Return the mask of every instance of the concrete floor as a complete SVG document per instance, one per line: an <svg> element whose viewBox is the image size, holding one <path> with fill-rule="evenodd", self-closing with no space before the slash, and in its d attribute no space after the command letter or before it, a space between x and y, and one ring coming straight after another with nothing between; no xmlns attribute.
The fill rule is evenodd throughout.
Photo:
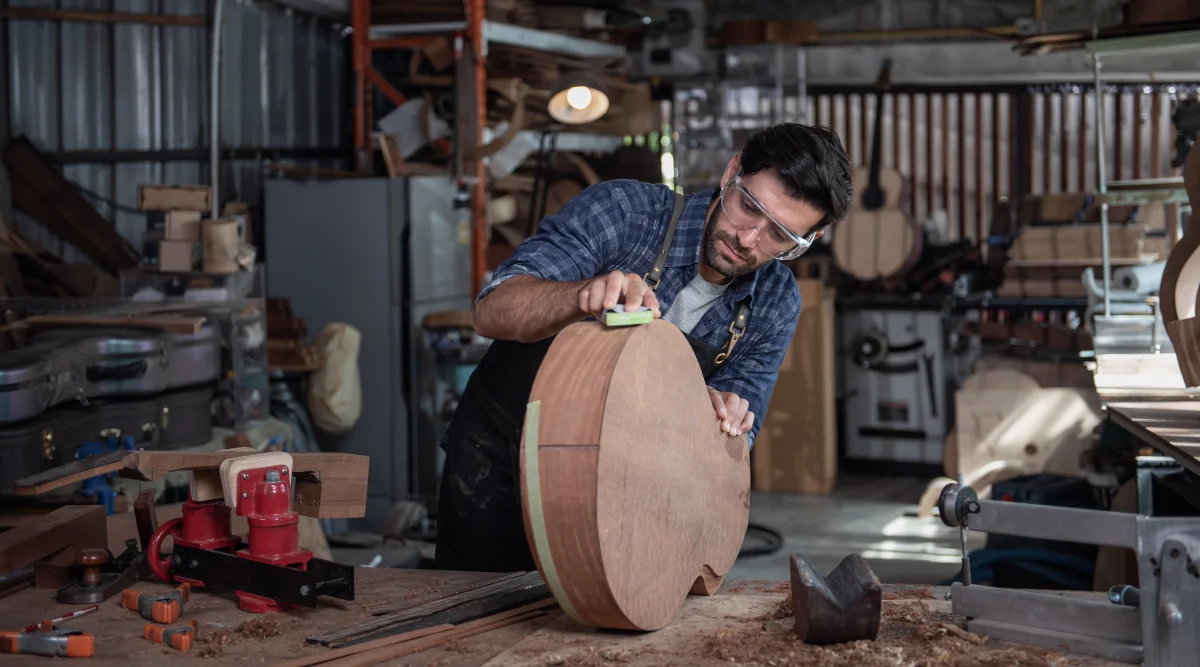
<svg viewBox="0 0 1200 667"><path fill-rule="evenodd" d="M858 553L864 557L882 583L936 584L954 576L961 568L961 547L958 531L945 526L937 519L919 519L915 516L916 504L927 484L927 480L908 478L852 477L842 475L834 492L826 496L767 493L752 493L750 521L778 530L784 537L784 547L772 555L740 558L727 577L733 579L784 580L789 579L789 556L796 552L821 573L827 574L849 553ZM967 547L974 549L982 547L986 536L972 534Z"/></svg>

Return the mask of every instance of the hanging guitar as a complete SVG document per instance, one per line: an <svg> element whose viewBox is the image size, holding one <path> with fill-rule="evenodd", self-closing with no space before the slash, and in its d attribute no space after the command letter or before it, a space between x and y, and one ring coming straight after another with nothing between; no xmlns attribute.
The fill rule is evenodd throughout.
<svg viewBox="0 0 1200 667"><path fill-rule="evenodd" d="M917 265L923 249L923 235L901 203L908 200L908 182L897 170L881 165L882 123L884 112L884 94L890 89L891 59L884 59L876 84L876 104L870 166L857 168L850 174L855 195L845 220L832 229L834 257L841 271L861 281L886 280L901 277Z"/></svg>

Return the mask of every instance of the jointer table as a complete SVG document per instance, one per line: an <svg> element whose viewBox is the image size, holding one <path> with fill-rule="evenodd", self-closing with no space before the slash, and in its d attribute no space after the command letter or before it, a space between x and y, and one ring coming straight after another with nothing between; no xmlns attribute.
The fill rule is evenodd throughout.
<svg viewBox="0 0 1200 667"><path fill-rule="evenodd" d="M1010 651L1003 664L1011 664L1015 650L1026 664L1047 652L991 643L980 645L942 627L962 620L952 616L942 588L885 586L881 634L876 642L828 647L805 646L796 642L785 605L788 583L775 581L729 581L712 597L690 597L673 624L655 633L604 632L577 626L556 608L542 616L383 664L464 667L487 665L583 665L622 664L688 665L769 664L896 664L896 651L930 665L991 664L992 652ZM308 636L358 623L369 618L369 608L384 603L437 599L439 592L492 579L495 573L357 568L358 596L352 603L324 597L316 608L262 616L240 611L232 595L194 590L180 620L197 619L201 639L208 633L228 633L230 641L217 656L204 657L208 644L200 641L184 653L141 639L145 619L120 607L119 597L102 602L98 611L61 624L94 634L97 656L77 662L98 667L125 667L157 660L170 664L216 665L253 663L269 665L283 660L321 654L329 649L305 643ZM28 588L0 600L0 629L15 629L74 608L53 603L53 591ZM0 665L42 665L49 657L0 655ZM157 581L136 584L137 590L166 592L168 587ZM1116 665L1096 659L1072 657L1071 665Z"/></svg>

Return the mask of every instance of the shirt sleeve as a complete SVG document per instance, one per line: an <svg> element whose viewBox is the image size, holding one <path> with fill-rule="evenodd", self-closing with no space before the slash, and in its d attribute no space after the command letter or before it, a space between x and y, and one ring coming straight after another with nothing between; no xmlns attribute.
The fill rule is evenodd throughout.
<svg viewBox="0 0 1200 667"><path fill-rule="evenodd" d="M750 348L737 353L710 378L708 384L714 389L724 392L731 392L748 401L750 410L754 415L754 422L747 439L751 450L764 419L777 380L779 368L795 333L800 310L798 289L793 299L788 299L768 324L772 327L769 333L757 339Z"/></svg>
<svg viewBox="0 0 1200 667"><path fill-rule="evenodd" d="M630 198L621 181L606 181L588 187L557 212L543 219L534 234L519 245L511 257L498 266L489 282L477 297L476 303L505 281L519 275L528 275L538 279L565 282L588 279L600 274L618 254L622 235L627 228L631 213Z"/></svg>

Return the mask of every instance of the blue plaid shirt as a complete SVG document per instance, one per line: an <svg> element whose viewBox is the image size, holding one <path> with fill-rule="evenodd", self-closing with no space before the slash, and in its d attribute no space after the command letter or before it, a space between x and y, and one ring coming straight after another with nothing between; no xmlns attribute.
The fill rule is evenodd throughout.
<svg viewBox="0 0 1200 667"><path fill-rule="evenodd" d="M511 258L502 263L479 295L477 302L506 280L518 275L529 275L539 279L565 282L583 280L614 271L645 274L660 251L674 206L674 192L663 185L621 179L594 184L568 202L560 211L542 220L536 233L518 246ZM802 305L795 278L786 267L774 260L751 274L737 278L695 326L690 335L709 346L724 347L737 304L749 295L750 315L745 333L729 357L708 380L709 387L745 398L756 418L748 439L751 447L761 426L777 377L778 369L793 336ZM712 188L688 195L656 294L665 315L681 290L697 275L707 210L717 190Z"/></svg>

